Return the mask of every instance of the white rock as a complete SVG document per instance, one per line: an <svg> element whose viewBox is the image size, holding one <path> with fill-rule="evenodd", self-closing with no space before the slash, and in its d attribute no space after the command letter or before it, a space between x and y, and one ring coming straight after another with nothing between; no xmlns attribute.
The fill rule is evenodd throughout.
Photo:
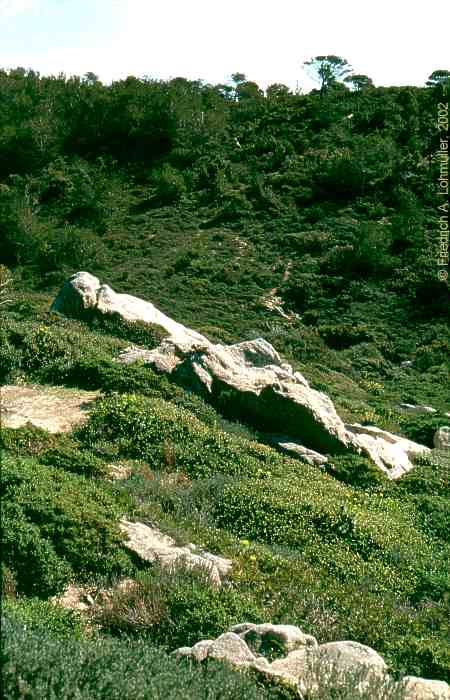
<svg viewBox="0 0 450 700"><path fill-rule="evenodd" d="M131 522L123 518L119 524L120 528L128 537L124 544L144 560L152 562L159 561L162 567L172 566L179 562L184 562L188 568L196 567L206 571L212 584L217 586L221 586L221 577L225 577L232 568L232 561L207 552L193 552L192 545L183 547L177 546L174 540L157 529L139 522Z"/></svg>
<svg viewBox="0 0 450 700"><path fill-rule="evenodd" d="M402 700L450 700L450 686L445 682L441 681L424 679L411 676L406 676L399 684L402 691Z"/></svg>
<svg viewBox="0 0 450 700"><path fill-rule="evenodd" d="M307 462L312 465L321 465L328 462L328 457L308 448L301 444L288 439L288 438L276 436L269 436L270 443L276 446L281 450L291 456L299 458Z"/></svg>
<svg viewBox="0 0 450 700"><path fill-rule="evenodd" d="M435 448L445 450L450 449L450 426L441 426L434 435L433 442Z"/></svg>
<svg viewBox="0 0 450 700"><path fill-rule="evenodd" d="M262 624L243 623L232 627L230 631L235 633L242 637L254 652L262 651L265 644L276 643L285 654L296 649L304 647L317 647L317 641L313 636L303 633L300 628L292 625L276 625L268 623Z"/></svg>
<svg viewBox="0 0 450 700"><path fill-rule="evenodd" d="M374 426L363 426L359 424L346 425L347 430L353 435L353 443L362 453L366 455L383 471L392 479L398 478L412 469L414 465L409 457L429 453L430 449L424 446L381 429Z"/></svg>
<svg viewBox="0 0 450 700"><path fill-rule="evenodd" d="M52 305L52 310L71 316L78 316L88 309L96 309L102 313L117 313L124 319L130 321L142 321L146 323L159 326L166 330L170 337L181 346L190 347L196 343L208 343L205 337L173 320L164 314L152 304L141 299L127 294L118 294L107 285L102 285L96 277L86 272L78 272L70 277L64 284Z"/></svg>
<svg viewBox="0 0 450 700"><path fill-rule="evenodd" d="M233 665L238 666L246 666L255 661L255 656L250 650L244 640L238 635L232 632L229 632L222 635L215 640L210 647L208 653L208 658L212 658L218 660L224 660Z"/></svg>
<svg viewBox="0 0 450 700"><path fill-rule="evenodd" d="M86 588L73 585L74 584L69 584L61 595L51 597L50 602L69 610L74 610L82 612L86 611L94 602L92 597Z"/></svg>
<svg viewBox="0 0 450 700"><path fill-rule="evenodd" d="M425 413L436 413L437 410L430 406L420 405L415 405L407 403L402 403L398 406L404 410L411 413L418 413L416 414Z"/></svg>
<svg viewBox="0 0 450 700"><path fill-rule="evenodd" d="M156 349L148 350L130 347L119 356L119 361L127 363L140 359L158 369L171 375L174 380L207 399L228 401L232 408L239 406L240 415L245 414L248 421L260 430L287 435L286 444L300 444L310 452L302 455L314 462L319 459L314 453L336 454L350 452L364 454L392 478L396 478L413 468L410 456L428 451L425 447L378 429L356 425L345 426L328 395L311 388L305 378L282 360L271 344L261 338L227 346L213 343L200 334L169 318L150 303L126 294L118 294L87 272L78 272L64 284L52 307L68 315L80 315L83 310L95 308L104 313L116 313L128 320L138 320L164 328L169 335Z"/></svg>
<svg viewBox="0 0 450 700"><path fill-rule="evenodd" d="M374 686L384 686L388 681L386 664L381 656L371 648L359 643L351 641L340 641L320 645L317 649L307 650L304 662L303 676L299 676L299 686L300 692L305 694L316 692L318 688L328 688L332 687L335 689L348 687L349 683L354 683L355 698L367 692L368 689ZM302 670L302 661L299 657L296 661L298 670Z"/></svg>
<svg viewBox="0 0 450 700"><path fill-rule="evenodd" d="M214 640L202 640L197 643L192 647L184 647L177 649L175 653L180 656L188 656L194 659L198 662L200 662L207 658L209 652L211 648L214 643Z"/></svg>

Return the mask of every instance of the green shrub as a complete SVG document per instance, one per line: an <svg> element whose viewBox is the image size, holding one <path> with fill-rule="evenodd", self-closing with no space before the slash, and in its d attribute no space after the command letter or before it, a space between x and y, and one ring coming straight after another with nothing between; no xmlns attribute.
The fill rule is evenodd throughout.
<svg viewBox="0 0 450 700"><path fill-rule="evenodd" d="M117 524L123 508L114 496L107 484L97 484L80 476L30 460L19 459L5 456L2 467L2 504L4 533L3 554L5 564L15 573L19 592L44 598L61 591L72 576L80 580L92 577L129 575L134 569L132 559L122 546L123 539Z"/></svg>
<svg viewBox="0 0 450 700"><path fill-rule="evenodd" d="M324 470L338 480L351 486L364 489L387 484L387 478L381 471L371 460L357 455L340 455L331 457L329 462L324 465Z"/></svg>
<svg viewBox="0 0 450 700"><path fill-rule="evenodd" d="M395 483L395 490L399 492L399 498L404 498L404 494L418 495L423 494L431 496L439 496L450 499L450 456L442 454L431 453L421 456L416 459L414 469L403 476Z"/></svg>
<svg viewBox="0 0 450 700"><path fill-rule="evenodd" d="M38 456L47 450L64 448L69 449L76 449L76 444L71 437L65 434L54 434L29 423L19 428L10 428L2 427L0 430L0 448L17 455L30 456Z"/></svg>
<svg viewBox="0 0 450 700"><path fill-rule="evenodd" d="M59 447L43 451L39 458L40 462L47 465L63 469L66 471L83 475L87 477L105 477L108 473L108 466L101 459L90 453L81 451L75 447Z"/></svg>
<svg viewBox="0 0 450 700"><path fill-rule="evenodd" d="M163 328L155 324L149 324L139 320L133 321L128 321L124 319L117 313L113 313L101 314L97 312L83 318L88 324L91 330L115 337L128 342L143 346L149 349L152 349L158 346L168 334Z"/></svg>
<svg viewBox="0 0 450 700"><path fill-rule="evenodd" d="M342 324L340 325L324 325L318 327L319 333L329 347L337 350L341 350L364 342L370 342L373 338L373 333L367 325L363 324Z"/></svg>
<svg viewBox="0 0 450 700"><path fill-rule="evenodd" d="M415 354L414 363L415 367L422 371L426 371L431 368L445 363L448 367L450 354L450 341L445 339L435 339L429 344L418 347Z"/></svg>
<svg viewBox="0 0 450 700"><path fill-rule="evenodd" d="M6 339L5 334L0 331L0 382L5 383L10 379L12 379L14 370L19 370L21 366L21 353Z"/></svg>
<svg viewBox="0 0 450 700"><path fill-rule="evenodd" d="M37 598L16 598L18 599L5 601L4 611L8 617L15 618L17 621L30 628L37 627L45 628L46 632L51 636L55 635L64 636L71 638L81 638L83 633L82 621L79 613L73 610L69 610L59 605L49 601L44 601Z"/></svg>
<svg viewBox="0 0 450 700"><path fill-rule="evenodd" d="M382 493L373 497L348 489L323 477L317 477L311 484L293 476L289 478L275 478L258 482L251 480L226 485L216 503L215 512L217 524L242 538L270 544L290 547L301 552L306 559L330 567L342 580L361 579L371 570L378 589L412 592L417 572L427 568L439 551L418 529L411 527L411 505L403 505Z"/></svg>
<svg viewBox="0 0 450 700"><path fill-rule="evenodd" d="M429 447L433 447L433 439L436 432L444 423L443 418L440 418L433 415L422 415L407 416L402 416L400 419L400 423L402 431L408 439L412 440L418 443Z"/></svg>
<svg viewBox="0 0 450 700"><path fill-rule="evenodd" d="M5 697L13 698L27 697L34 700L71 700L75 697L81 700L146 700L150 698L164 698L168 700L200 700L232 700L243 697L249 700L261 700L288 697L276 689L265 689L261 682L241 672L234 671L222 663L210 663L204 668L192 665L148 644L145 640L123 640L101 639L89 641L73 638L63 638L63 644L60 635L52 635L42 626L24 626L20 619L8 612L4 616L2 622L3 669L3 690Z"/></svg>
<svg viewBox="0 0 450 700"><path fill-rule="evenodd" d="M262 472L266 463L278 464L281 469L284 462L271 450L255 443L246 444L213 426L208 426L185 409L160 399L125 394L106 398L94 407L87 422L79 431L80 440L88 446L94 446L98 441L115 442L120 455L145 459L153 469L182 470L197 479L216 473L233 474Z"/></svg>
<svg viewBox="0 0 450 700"><path fill-rule="evenodd" d="M13 572L2 562L1 567L1 594L5 600L9 598L13 598L16 596L17 588L17 583L16 578Z"/></svg>
<svg viewBox="0 0 450 700"><path fill-rule="evenodd" d="M117 591L103 608L99 608L97 620L108 632L146 635L149 640L174 648L194 644L201 639L211 639L217 637L231 626L243 620L250 621L262 621L261 611L255 602L248 596L240 594L231 587L223 586L218 588L212 586L207 573L203 570L188 568L180 563L170 569L156 567L141 577L137 585L126 590Z"/></svg>

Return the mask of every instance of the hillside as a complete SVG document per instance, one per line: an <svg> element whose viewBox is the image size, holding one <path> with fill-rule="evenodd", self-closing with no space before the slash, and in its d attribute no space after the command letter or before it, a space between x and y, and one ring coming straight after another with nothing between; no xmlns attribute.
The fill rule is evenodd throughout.
<svg viewBox="0 0 450 700"><path fill-rule="evenodd" d="M0 73L0 174L1 296L2 466L4 675L7 698L239 698L386 698L446 698L448 689L402 691L397 682L405 675L450 682L450 458L446 428L450 423L450 314L447 270L438 257L438 216L449 217L436 190L441 171L436 155L442 134L436 121L437 104L446 101L445 86L377 88L368 83L351 90L340 82L302 96L277 84L264 93L253 83L239 79L231 89L178 78L169 82L129 79L105 87L91 75L83 79L47 78L19 69ZM370 647L383 657L390 671L388 686L357 687L362 678L324 679L301 690L266 670L220 663L219 637L243 623L295 626L295 651L280 632L254 631L253 650L281 669L284 654L344 640ZM93 307L75 312L76 304L50 309L65 280L84 269L118 292L145 300L209 345L177 348L180 373L162 370L147 358L167 343L167 329ZM313 401L326 394L340 422L329 442L304 413L293 421L283 401L261 418L249 398L254 386L245 382L242 401L227 377L230 346L239 365L238 347L250 348L259 383L270 371ZM349 425L367 431L372 426L430 449L410 456L412 469L394 477L357 444L347 450ZM276 449L268 433L294 434L298 440L324 457L315 464ZM217 640L201 665L170 654L203 640ZM207 393L205 375L213 367L219 391ZM131 345L139 349L129 364L118 361ZM202 381L191 383L194 369Z"/></svg>

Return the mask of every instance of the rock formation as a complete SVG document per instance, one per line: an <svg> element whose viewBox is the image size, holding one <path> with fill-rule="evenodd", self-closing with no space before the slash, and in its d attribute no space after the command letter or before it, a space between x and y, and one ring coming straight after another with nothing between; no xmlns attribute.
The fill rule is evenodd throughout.
<svg viewBox="0 0 450 700"><path fill-rule="evenodd" d="M436 432L433 440L435 448L443 450L450 450L450 426L441 426Z"/></svg>
<svg viewBox="0 0 450 700"><path fill-rule="evenodd" d="M120 355L119 362L130 363L140 359L157 370L169 374L173 380L225 410L229 415L250 423L263 432L283 434L280 447L295 446L290 451L295 455L320 463L323 453L336 454L350 452L366 455L391 478L397 478L412 468L411 456L427 452L428 448L371 426L345 425L337 413L332 401L327 395L312 388L303 376L282 360L274 348L262 338L230 345L214 344L200 334L169 318L150 303L126 294L118 294L87 272L79 272L67 280L54 302L52 308L66 315L80 317L85 312L116 313L127 320L138 320L163 327L169 335L156 349L129 348Z"/></svg>
<svg viewBox="0 0 450 700"><path fill-rule="evenodd" d="M152 562L157 561L163 566L172 566L178 562L183 562L190 568L196 567L205 571L213 585L220 586L222 581L232 569L232 561L202 550L198 551L196 546L191 544L183 547L176 545L175 540L156 529L139 522L132 522L122 519L119 524L122 531L128 537L124 544L144 560Z"/></svg>
<svg viewBox="0 0 450 700"><path fill-rule="evenodd" d="M319 645L314 637L304 633L297 627L290 625L281 625L244 623L235 626L215 640L203 640L190 647L179 648L174 653L179 656L187 656L200 663L206 659L217 659L239 668L249 668L265 677L289 686L294 690L299 698L326 697L332 689L333 698L337 692L346 690L345 696L370 700L377 698L388 700L450 700L450 686L445 682L408 676L396 682L390 675L385 661L376 651L365 645L352 641L337 641ZM272 659L276 650L277 658Z"/></svg>

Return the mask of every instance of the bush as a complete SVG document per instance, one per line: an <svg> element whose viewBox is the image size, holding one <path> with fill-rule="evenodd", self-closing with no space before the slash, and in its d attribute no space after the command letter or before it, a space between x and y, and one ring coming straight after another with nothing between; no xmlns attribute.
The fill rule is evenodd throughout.
<svg viewBox="0 0 450 700"><path fill-rule="evenodd" d="M329 347L337 350L341 350L364 342L370 342L373 338L373 333L369 327L364 324L356 324L352 325L344 324L339 325L323 325L318 328L319 333Z"/></svg>
<svg viewBox="0 0 450 700"><path fill-rule="evenodd" d="M69 638L81 638L83 634L83 630L82 621L79 613L73 610L66 609L61 606L49 601L44 601L37 598L19 598L14 600L8 600L4 607L4 611L8 617L13 618L29 628L38 627L44 628L49 635L65 636Z"/></svg>
<svg viewBox="0 0 450 700"><path fill-rule="evenodd" d="M40 455L47 450L61 448L76 449L76 444L68 435L51 433L29 423L19 428L8 428L2 427L0 430L0 448L8 451L16 455L31 456L35 457Z"/></svg>
<svg viewBox="0 0 450 700"><path fill-rule="evenodd" d="M450 342L445 339L435 339L429 344L418 347L415 354L414 364L420 371L426 371L431 368L445 363L448 367L450 354Z"/></svg>
<svg viewBox="0 0 450 700"><path fill-rule="evenodd" d="M242 621L262 621L260 610L250 597L240 594L232 588L224 586L218 588L212 586L207 573L203 570L188 568L180 563L170 569L155 567L152 571L141 576L136 586L117 591L97 613L97 620L108 632L145 635L151 641L174 648L194 644L201 639L209 639L216 638L231 626Z"/></svg>
<svg viewBox="0 0 450 700"><path fill-rule="evenodd" d="M58 447L44 451L40 456L40 463L62 469L66 471L90 477L103 477L107 475L109 470L105 462L89 452L82 452L75 447Z"/></svg>
<svg viewBox="0 0 450 700"><path fill-rule="evenodd" d="M125 394L106 398L94 407L87 422L79 431L80 440L90 448L99 441L114 442L122 455L146 460L154 470L181 470L196 478L202 478L215 473L232 474L261 472L266 463L272 463L280 469L284 463L273 451L255 443L246 443L223 432L214 426L208 426L185 409L160 399ZM169 449L171 455L170 462L166 461Z"/></svg>
<svg viewBox="0 0 450 700"><path fill-rule="evenodd" d="M434 435L438 429L440 427L444 424L442 418L428 415L422 415L406 416L402 416L400 419L400 423L402 431L408 439L418 443L432 448Z"/></svg>
<svg viewBox="0 0 450 700"><path fill-rule="evenodd" d="M291 548L302 553L306 560L327 568L343 581L362 580L368 575L375 581L378 591L412 592L417 572L427 569L439 551L425 535L411 525L411 508L383 495L372 500L369 495L348 489L323 477L308 483L303 479L292 476L288 478L275 478L257 482L251 479L234 484L226 484L216 503L215 512L217 524L241 538Z"/></svg>
<svg viewBox="0 0 450 700"><path fill-rule="evenodd" d="M168 700L198 700L202 698L210 700L234 700L241 697L251 700L263 700L270 698L282 698L281 691L265 689L260 682L242 673L234 671L221 663L210 663L203 669L168 655L164 650L155 648L143 640L121 640L101 639L89 641L64 637L61 644L61 635L52 635L42 626L26 626L14 615L6 611L2 623L3 669L3 690L5 697L13 698L27 697L34 700L71 700L75 697L80 700L146 700L150 698L164 698Z"/></svg>
<svg viewBox="0 0 450 700"><path fill-rule="evenodd" d="M340 481L354 487L365 489L386 484L387 478L381 471L371 460L357 455L340 455L338 456L333 456L329 462L324 465L325 471Z"/></svg>
<svg viewBox="0 0 450 700"><path fill-rule="evenodd" d="M94 484L83 477L28 460L5 456L2 467L3 554L4 562L16 576L18 592L43 598L62 591L71 576L83 581L91 577L130 575L134 570L133 559L122 546L123 538L117 524L123 508L107 484Z"/></svg>
<svg viewBox="0 0 450 700"><path fill-rule="evenodd" d="M99 314L98 312L91 315L87 315L85 319L91 330L115 337L125 341L144 346L150 350L158 346L169 334L163 328L155 324L149 324L139 320L133 321L124 320L118 313Z"/></svg>

